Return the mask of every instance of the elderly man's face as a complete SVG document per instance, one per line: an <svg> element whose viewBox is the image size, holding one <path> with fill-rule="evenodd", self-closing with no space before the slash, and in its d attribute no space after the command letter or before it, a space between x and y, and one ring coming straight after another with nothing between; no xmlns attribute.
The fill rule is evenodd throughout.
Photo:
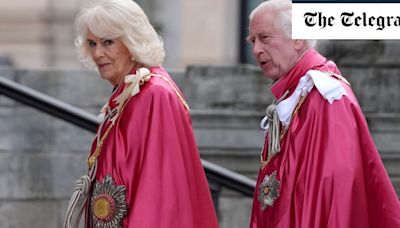
<svg viewBox="0 0 400 228"><path fill-rule="evenodd" d="M276 20L275 12L268 9L263 9L256 13L250 22L249 31L249 40L252 45L252 51L258 63L266 76L274 80L277 80L293 68L299 57L299 51L296 45L296 41L286 37L282 30L276 27L274 20Z"/></svg>

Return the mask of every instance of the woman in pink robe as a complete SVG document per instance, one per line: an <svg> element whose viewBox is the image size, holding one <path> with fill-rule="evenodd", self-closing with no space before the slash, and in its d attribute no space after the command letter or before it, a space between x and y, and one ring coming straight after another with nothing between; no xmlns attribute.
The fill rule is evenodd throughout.
<svg viewBox="0 0 400 228"><path fill-rule="evenodd" d="M82 60L87 64L95 64L102 78L110 82L114 87L114 91L99 115L102 120L97 132L88 161L91 183L86 200L86 227L165 228L218 228L217 219L192 129L189 108L185 101L181 92L166 71L160 66L164 58L163 44L140 7L132 0L99 0L96 4L82 10L76 19L77 33L76 45L81 52ZM72 227L74 222L67 221L67 227ZM79 194L85 196L83 189Z"/></svg>

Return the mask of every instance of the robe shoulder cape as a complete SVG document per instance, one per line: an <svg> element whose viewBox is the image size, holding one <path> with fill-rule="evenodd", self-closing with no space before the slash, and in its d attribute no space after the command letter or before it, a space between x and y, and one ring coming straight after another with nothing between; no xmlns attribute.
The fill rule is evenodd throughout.
<svg viewBox="0 0 400 228"><path fill-rule="evenodd" d="M279 228L297 227L306 228L326 227L333 228L369 228L380 227L391 228L400 227L400 203L380 158L369 131L365 118L353 93L347 84L341 83L348 94L330 104L321 95L315 87L310 92L294 118L285 136L281 141L281 150L259 174L253 204L250 228L266 228L270 227ZM260 184L266 175L271 175L275 170L277 174L277 178L280 182L279 196L272 206L268 206L263 210L258 199Z"/></svg>
<svg viewBox="0 0 400 228"><path fill-rule="evenodd" d="M129 100L122 113L118 118L106 139L101 153L98 159L96 179L101 182L106 175L111 175L117 185L124 185L126 189L126 199L129 212L123 221L123 228L153 228L157 227L170 228L186 227L191 228L218 227L216 216L204 171L200 161L199 154L192 129L190 115L176 93L180 93L173 81L162 68L152 68L150 72L164 76L169 80L177 90L172 87L167 81L157 77L153 77L140 88L140 92ZM93 141L92 152L95 146L96 140ZM113 96L118 96L118 92Z"/></svg>

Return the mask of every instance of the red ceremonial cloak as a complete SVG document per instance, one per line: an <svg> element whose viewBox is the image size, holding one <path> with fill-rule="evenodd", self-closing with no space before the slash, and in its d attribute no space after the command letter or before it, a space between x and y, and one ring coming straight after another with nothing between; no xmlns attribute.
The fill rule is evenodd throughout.
<svg viewBox="0 0 400 228"><path fill-rule="evenodd" d="M163 68L156 67L150 69L151 73L163 77L152 77L140 87L140 92L134 96L128 101L104 140L100 154L97 159L97 167L96 180L101 183L107 174L113 178L115 185L123 185L126 189L127 216L122 220L122 227L129 228L218 228L217 220L206 178L200 159L192 128L190 115L185 106L180 92L168 74ZM108 104L112 110L116 105L114 99L123 91L126 85L116 90L109 100ZM92 146L92 155L96 149L96 138ZM112 122L108 122L103 128L103 134Z"/></svg>
<svg viewBox="0 0 400 228"><path fill-rule="evenodd" d="M259 173L256 190L254 196L250 228L286 228L290 227L313 228L319 227L340 228L373 228L378 227L391 228L400 227L400 206L399 201L377 151L368 129L367 123L359 105L349 86L344 81L340 82L347 92L340 100L335 100L331 105L315 87L311 90L293 118L290 126L280 143L281 149ZM286 90L290 90L289 95L293 92L302 76L309 70L318 70L324 72L340 73L333 62L327 60L312 49L305 53L293 69L286 75L272 86L271 90L276 99L280 98ZM278 190L278 194L272 206L266 206L264 210L258 199L259 194L271 192L270 190ZM260 189L260 185L266 176L273 189ZM266 139L263 154L265 160L268 153L268 139Z"/></svg>

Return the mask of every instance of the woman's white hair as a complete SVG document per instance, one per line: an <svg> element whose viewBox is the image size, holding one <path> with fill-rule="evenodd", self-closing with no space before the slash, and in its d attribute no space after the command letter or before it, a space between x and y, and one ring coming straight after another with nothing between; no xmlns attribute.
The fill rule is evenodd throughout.
<svg viewBox="0 0 400 228"><path fill-rule="evenodd" d="M94 65L93 59L90 54L87 39L88 30L97 37L108 39L120 39L129 50L134 60L149 67L160 66L164 60L165 52L162 39L158 35L153 27L150 23L145 13L138 4L131 0L97 0L87 7L81 10L77 16L75 22L75 26L77 34L75 40L75 44L78 51L78 57L85 65L90 67Z"/></svg>
<svg viewBox="0 0 400 228"><path fill-rule="evenodd" d="M291 32L292 30L292 1L290 0L269 0L263 2L256 7L256 8L252 10L249 16L249 20L251 21L255 14L260 11L266 8L268 8L276 12L276 16L277 18L275 21L275 26L279 29L281 29L288 38L292 38ZM306 45L309 47L315 47L317 41L315 40L306 40Z"/></svg>

